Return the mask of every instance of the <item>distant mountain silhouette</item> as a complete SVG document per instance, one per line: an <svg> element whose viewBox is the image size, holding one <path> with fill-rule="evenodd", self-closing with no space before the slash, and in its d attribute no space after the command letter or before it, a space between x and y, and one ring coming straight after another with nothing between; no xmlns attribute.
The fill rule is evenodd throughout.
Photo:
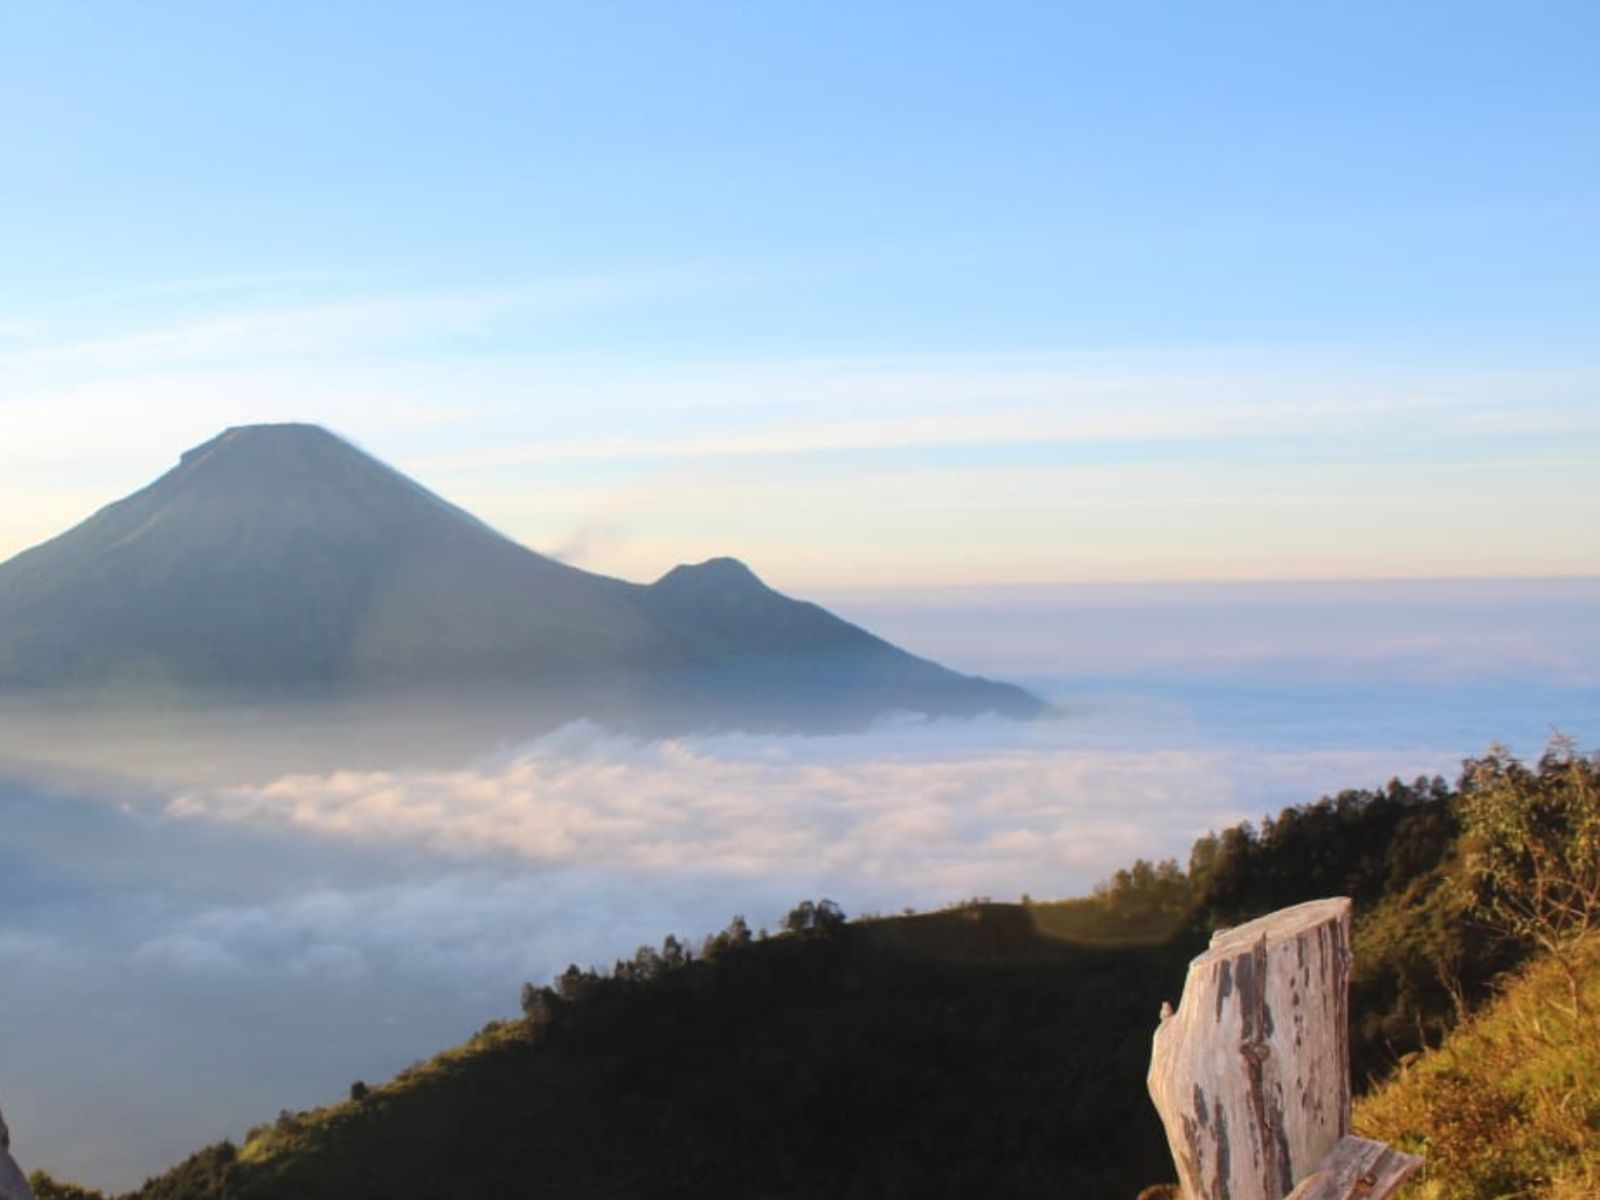
<svg viewBox="0 0 1600 1200"><path fill-rule="evenodd" d="M0 565L0 689L139 688L354 691L483 684L538 688L546 697L564 687L593 707L602 692L699 705L734 724L745 710L776 720L814 704L841 705L857 716L898 709L927 713L1036 715L1044 706L1018 688L960 675L917 658L809 603L792 600L768 588L744 565L728 557L676 568L651 586L638 585L584 571L532 552L319 426L287 424L237 427L184 454L174 470L67 532Z"/></svg>

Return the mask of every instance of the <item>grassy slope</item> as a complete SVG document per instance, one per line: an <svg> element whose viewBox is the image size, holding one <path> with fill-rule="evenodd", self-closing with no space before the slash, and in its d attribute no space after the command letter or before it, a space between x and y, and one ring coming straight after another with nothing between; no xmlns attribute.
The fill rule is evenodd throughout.
<svg viewBox="0 0 1600 1200"><path fill-rule="evenodd" d="M1495 1000L1357 1106L1357 1131L1428 1156L1428 1178L1410 1191L1417 1200L1495 1200L1508 1197L1540 1197L1546 1200L1593 1200L1600 1195L1600 957L1597 953L1585 963L1587 1017L1576 1021L1569 1007L1567 981L1549 960L1540 960L1512 977Z"/></svg>

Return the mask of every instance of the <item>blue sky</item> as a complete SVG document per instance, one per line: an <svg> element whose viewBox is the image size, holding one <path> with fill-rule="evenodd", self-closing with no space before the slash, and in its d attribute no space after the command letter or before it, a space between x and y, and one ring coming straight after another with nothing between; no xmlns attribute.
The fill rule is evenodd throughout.
<svg viewBox="0 0 1600 1200"><path fill-rule="evenodd" d="M235 5L0 5L0 555L37 541L165 469L182 449L235 422L294 418L324 421L521 539L594 568L647 579L680 560L734 552L783 585L1600 573L1600 74L1592 69L1600 15L1594 5L899 4Z"/></svg>

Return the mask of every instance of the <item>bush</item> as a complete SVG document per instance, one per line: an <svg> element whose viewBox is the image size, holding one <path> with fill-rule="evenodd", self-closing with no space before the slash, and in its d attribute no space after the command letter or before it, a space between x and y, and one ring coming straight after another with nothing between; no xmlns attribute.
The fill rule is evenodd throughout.
<svg viewBox="0 0 1600 1200"><path fill-rule="evenodd" d="M35 1171L29 1177L28 1181L36 1200L106 1200L100 1191L65 1182L57 1181L43 1171Z"/></svg>
<svg viewBox="0 0 1600 1200"><path fill-rule="evenodd" d="M1550 955L1568 981L1568 998L1575 1012L1582 1010L1583 1002L1575 953L1600 927L1600 757L1583 757L1567 739L1556 739L1532 771L1501 747L1466 766L1461 809L1465 828L1468 875L1478 889L1479 911L1488 922L1510 935L1531 942Z"/></svg>

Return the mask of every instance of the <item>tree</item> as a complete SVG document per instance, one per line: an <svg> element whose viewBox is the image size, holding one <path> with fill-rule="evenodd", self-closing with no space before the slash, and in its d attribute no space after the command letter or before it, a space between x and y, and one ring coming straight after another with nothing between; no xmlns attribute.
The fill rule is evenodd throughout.
<svg viewBox="0 0 1600 1200"><path fill-rule="evenodd" d="M801 936L829 936L841 930L847 919L843 909L834 901L825 898L818 901L803 900L784 917L783 930Z"/></svg>
<svg viewBox="0 0 1600 1200"><path fill-rule="evenodd" d="M825 898L818 901L813 915L813 927L818 934L825 936L832 936L841 930L846 923L847 917L842 907L830 899Z"/></svg>
<svg viewBox="0 0 1600 1200"><path fill-rule="evenodd" d="M638 981L648 981L657 977L662 972L663 964L661 955L652 945L641 945L637 949L633 959L631 978Z"/></svg>
<svg viewBox="0 0 1600 1200"><path fill-rule="evenodd" d="M1492 747L1485 757L1465 764L1462 811L1470 876L1477 889L1478 908L1496 928L1545 950L1566 976L1574 1014L1583 1010L1577 955L1582 945L1600 929L1600 755L1584 757L1567 738L1554 739L1533 771L1502 747Z"/></svg>
<svg viewBox="0 0 1600 1200"><path fill-rule="evenodd" d="M785 915L781 926L787 932L803 936L812 930L815 918L816 907L813 901L807 900L799 903Z"/></svg>
<svg viewBox="0 0 1600 1200"><path fill-rule="evenodd" d="M537 1025L548 1025L554 1022L557 1017L562 1001L555 988L524 983L521 996L521 1007L525 1018Z"/></svg>
<svg viewBox="0 0 1600 1200"><path fill-rule="evenodd" d="M675 935L669 934L664 938L660 957L660 965L663 970L676 970L686 965L690 957L684 943Z"/></svg>
<svg viewBox="0 0 1600 1200"><path fill-rule="evenodd" d="M556 985L557 994L562 1001L571 1004L581 1003L593 990L598 981L598 977L592 969L585 971L574 963L569 965L557 978Z"/></svg>
<svg viewBox="0 0 1600 1200"><path fill-rule="evenodd" d="M735 915L724 930L707 938L702 949L702 956L710 959L741 950L749 946L753 938L749 927L743 915Z"/></svg>
<svg viewBox="0 0 1600 1200"><path fill-rule="evenodd" d="M36 1200L106 1200L102 1192L66 1182L56 1180L43 1171L39 1170L29 1174L28 1181Z"/></svg>

